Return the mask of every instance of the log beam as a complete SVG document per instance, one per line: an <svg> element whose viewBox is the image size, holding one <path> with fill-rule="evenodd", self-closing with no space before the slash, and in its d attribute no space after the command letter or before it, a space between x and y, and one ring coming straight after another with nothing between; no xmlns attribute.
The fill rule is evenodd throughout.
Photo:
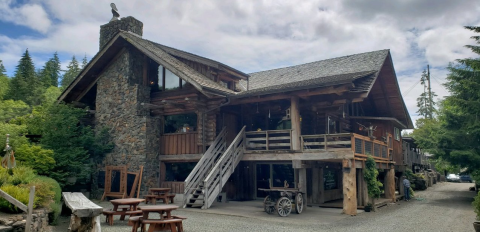
<svg viewBox="0 0 480 232"><path fill-rule="evenodd" d="M356 183L356 177L355 164L354 160L349 160L345 159L343 162L343 213L349 215L353 216L357 215L357 204Z"/></svg>

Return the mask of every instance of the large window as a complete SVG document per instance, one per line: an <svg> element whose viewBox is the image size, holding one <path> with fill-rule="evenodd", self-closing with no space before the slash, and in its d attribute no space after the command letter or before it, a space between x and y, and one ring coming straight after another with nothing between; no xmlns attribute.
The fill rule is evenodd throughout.
<svg viewBox="0 0 480 232"><path fill-rule="evenodd" d="M181 133L192 132L197 130L197 116L194 112L190 114L186 114L172 115L165 116L164 131L164 133Z"/></svg>
<svg viewBox="0 0 480 232"><path fill-rule="evenodd" d="M197 164L194 162L177 162L175 163L165 163L166 170L165 175L165 181L176 181L183 182L188 176L195 166Z"/></svg>
<svg viewBox="0 0 480 232"><path fill-rule="evenodd" d="M149 85L152 89L152 91L156 92L160 91L164 91L180 89L186 85L186 82L181 79L169 70L163 66L158 64L153 61L150 61L149 66L148 75L149 73Z"/></svg>

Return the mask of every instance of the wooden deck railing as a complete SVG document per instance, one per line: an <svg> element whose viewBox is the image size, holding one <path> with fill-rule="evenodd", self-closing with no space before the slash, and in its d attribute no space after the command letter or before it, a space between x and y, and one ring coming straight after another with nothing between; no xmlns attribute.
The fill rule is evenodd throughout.
<svg viewBox="0 0 480 232"><path fill-rule="evenodd" d="M264 131L255 131L245 132L246 138L246 151L253 151L260 150L258 151L279 150L291 150L292 148L291 138L292 134L292 130L268 130Z"/></svg>
<svg viewBox="0 0 480 232"><path fill-rule="evenodd" d="M351 148L352 142L351 138L353 134L347 133L343 133L341 134L331 134L309 135L305 135L301 136L301 143L302 151L306 151L325 150L337 148Z"/></svg>
<svg viewBox="0 0 480 232"><path fill-rule="evenodd" d="M197 144L197 132L188 132L186 133L181 133L165 134L160 137L160 154L166 155L189 154L197 154L201 153Z"/></svg>
<svg viewBox="0 0 480 232"><path fill-rule="evenodd" d="M310 135L305 135L301 136L302 150L304 152L314 152L320 150L332 150L340 148L351 148L354 153L356 157L366 157L369 155L373 156L375 159L384 160L390 160L387 144L383 141L371 139L370 137L360 135L353 133L343 133L339 134L332 134Z"/></svg>

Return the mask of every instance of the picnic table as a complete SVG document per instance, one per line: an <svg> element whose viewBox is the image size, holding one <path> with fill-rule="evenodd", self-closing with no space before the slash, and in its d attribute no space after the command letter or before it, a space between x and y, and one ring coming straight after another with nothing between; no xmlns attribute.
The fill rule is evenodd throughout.
<svg viewBox="0 0 480 232"><path fill-rule="evenodd" d="M276 211L278 215L284 217L288 216L291 212L293 207L298 215L303 211L304 203L303 195L298 188L273 188L267 189L259 188L258 190L267 192L268 194L264 200L264 209L267 214L272 214Z"/></svg>
<svg viewBox="0 0 480 232"><path fill-rule="evenodd" d="M113 215L120 215L120 220L125 220L125 215L134 216L141 215L142 211L137 208L140 203L145 201L145 199L133 198L125 198L123 199L118 199L110 200L113 206L113 210L104 210L103 213L106 217L106 221L110 224L108 225L113 225Z"/></svg>
<svg viewBox="0 0 480 232"><path fill-rule="evenodd" d="M159 230L169 230L175 232L177 231L182 232L183 228L182 220L187 218L173 216L171 212L179 208L178 206L174 205L155 205L153 206L139 206L143 214L141 221L143 225L149 224L148 232L151 232ZM160 215L160 219L150 219L149 216L150 213L157 213Z"/></svg>
<svg viewBox="0 0 480 232"><path fill-rule="evenodd" d="M149 191L149 195L145 195L145 197L146 203L151 202L153 203L151 204L156 204L156 200L158 199L162 199L163 203L168 204L169 202L174 203L174 200L175 194L171 194L170 192L171 188L150 188Z"/></svg>

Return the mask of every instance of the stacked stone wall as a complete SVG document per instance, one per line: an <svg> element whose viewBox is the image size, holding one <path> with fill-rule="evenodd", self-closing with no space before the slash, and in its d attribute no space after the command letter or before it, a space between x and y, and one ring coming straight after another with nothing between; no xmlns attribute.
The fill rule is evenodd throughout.
<svg viewBox="0 0 480 232"><path fill-rule="evenodd" d="M100 27L100 40L99 44L100 50L117 34L119 30L129 31L141 36L143 35L143 23L133 17L129 16L130 17L121 18L120 20L112 21Z"/></svg>
<svg viewBox="0 0 480 232"><path fill-rule="evenodd" d="M103 71L97 83L96 112L95 116L96 130L106 126L109 130L115 146L111 153L106 155L104 162L99 168L103 169L105 165L109 165L118 166L127 165L130 172L135 172L139 170L139 166L144 166L142 182L141 194L144 194L149 187L157 187L159 167L158 162L159 130L159 119L150 117L148 110L144 110L140 103L150 101L150 87L143 86L142 65L143 55L134 48L129 48L127 51L120 55L115 62Z"/></svg>

